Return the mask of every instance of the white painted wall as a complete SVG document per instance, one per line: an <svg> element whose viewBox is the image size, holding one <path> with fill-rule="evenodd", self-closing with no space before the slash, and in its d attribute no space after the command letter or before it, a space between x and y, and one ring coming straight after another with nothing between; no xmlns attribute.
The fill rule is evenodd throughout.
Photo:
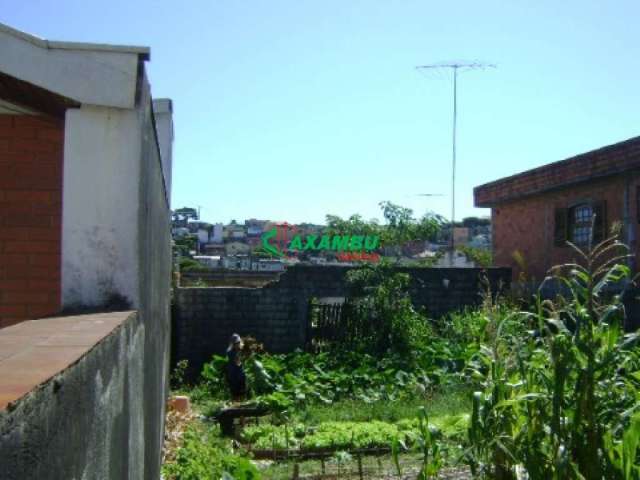
<svg viewBox="0 0 640 480"><path fill-rule="evenodd" d="M200 244L204 244L209 242L209 233L207 229L200 228L197 232L198 241Z"/></svg>
<svg viewBox="0 0 640 480"><path fill-rule="evenodd" d="M167 198L170 206L171 194L172 162L173 141L174 137L173 122L172 116L173 112L172 100L168 99L153 99L153 105L154 115L155 119L162 164L162 168L164 177L167 194Z"/></svg>
<svg viewBox="0 0 640 480"><path fill-rule="evenodd" d="M220 244L223 243L223 224L221 223L217 223L213 225L213 230L211 238L211 242L216 244Z"/></svg>
<svg viewBox="0 0 640 480"><path fill-rule="evenodd" d="M104 303L113 292L129 299L133 308L138 307L138 254L137 247L140 169L141 129L136 111L94 106L84 106L80 109L67 110L65 126L62 241L62 307L77 305L96 306Z"/></svg>

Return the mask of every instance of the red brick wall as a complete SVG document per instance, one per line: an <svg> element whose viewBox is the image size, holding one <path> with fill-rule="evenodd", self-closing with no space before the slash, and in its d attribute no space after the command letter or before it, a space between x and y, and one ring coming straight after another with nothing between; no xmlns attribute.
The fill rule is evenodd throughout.
<svg viewBox="0 0 640 480"><path fill-rule="evenodd" d="M62 204L62 175L64 128L62 122L44 117L23 115L0 115L0 328L20 321L54 314L60 310L61 284L61 226Z"/></svg>
<svg viewBox="0 0 640 480"><path fill-rule="evenodd" d="M636 168L640 167L640 136L625 141L567 159L549 164L518 174L476 187L474 190L475 206L490 206L530 194L541 193L552 188L560 188L564 185L575 185L586 180L605 177L618 174L622 174Z"/></svg>
<svg viewBox="0 0 640 480"><path fill-rule="evenodd" d="M583 201L606 201L607 229L615 222L622 222L623 218L625 183L630 180L629 196L630 214L630 224L637 236L637 210L636 185L640 185L640 179L637 175L629 174L625 177L617 177L589 182L581 185L500 204L492 209L492 217L494 260L495 266L510 266L513 270L514 280L518 279L521 270L518 264L513 258L513 252L518 251L523 255L526 265L526 273L529 278L539 281L544 278L548 269L554 265L575 260L575 254L570 247L559 247L554 245L554 213L556 208L566 208ZM637 248L637 242L632 247L635 252Z"/></svg>

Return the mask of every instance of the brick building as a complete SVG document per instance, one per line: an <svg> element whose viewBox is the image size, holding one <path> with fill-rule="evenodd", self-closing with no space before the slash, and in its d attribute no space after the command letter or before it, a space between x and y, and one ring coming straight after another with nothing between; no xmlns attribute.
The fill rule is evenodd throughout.
<svg viewBox="0 0 640 480"><path fill-rule="evenodd" d="M0 477L29 480L46 478L159 479L165 399L168 392L171 248L170 225L170 192L173 128L171 100L153 99L145 67L151 53L148 47L47 41L0 23Z"/></svg>
<svg viewBox="0 0 640 480"><path fill-rule="evenodd" d="M518 278L524 264L528 279L540 281L545 277L548 269L554 265L573 260L576 255L565 242L570 241L580 246L587 246L591 220L595 213L594 242L601 241L617 221L621 224L623 238L635 254L638 248L637 238L640 219L640 136L476 187L474 193L476 207L490 207L492 211L494 265L512 267L514 279ZM515 260L518 255L523 261Z"/></svg>

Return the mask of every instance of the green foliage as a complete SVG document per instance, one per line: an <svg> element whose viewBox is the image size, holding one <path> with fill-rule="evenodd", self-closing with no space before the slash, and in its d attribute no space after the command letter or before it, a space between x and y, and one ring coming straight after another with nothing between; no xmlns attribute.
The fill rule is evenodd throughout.
<svg viewBox="0 0 640 480"><path fill-rule="evenodd" d="M482 382L483 390L474 394L467 459L475 476L500 479L516 479L516 468L523 469L531 479L583 479L587 480L637 478L636 438L638 426L636 419L630 418L638 406L639 395L640 361L636 347L637 335L624 335L621 324L624 311L619 299L605 293L612 284L622 281L628 273L627 267L618 263L626 258L626 247L610 237L588 253L575 248L576 254L584 263L563 265L553 269L556 281L566 289L566 295L553 301L539 299L533 312L516 312L508 316L491 320L498 325L495 334L480 346L472 368L473 375ZM510 334L513 324L528 324L530 331L514 339Z"/></svg>
<svg viewBox="0 0 640 480"><path fill-rule="evenodd" d="M189 426L184 433L182 445L177 450L175 460L164 464L161 470L165 479L172 480L217 480L225 476L237 480L257 480L261 477L255 466L247 459L234 454L228 441L222 439L209 429L197 423Z"/></svg>
<svg viewBox="0 0 640 480"><path fill-rule="evenodd" d="M408 291L410 277L404 273L397 273L386 261L376 265L366 265L348 272L347 279L350 291L347 307L352 316L344 327L344 344L337 346L363 352L371 352L378 355L383 355L391 352L403 355L409 360L413 360L429 344L432 337L428 321L414 309Z"/></svg>
<svg viewBox="0 0 640 480"><path fill-rule="evenodd" d="M418 475L418 480L425 480L437 477L442 465L442 461L439 442L437 441L438 431L430 427L426 411L423 407L419 412L418 435L418 445L423 457L421 468Z"/></svg>
<svg viewBox="0 0 640 480"><path fill-rule="evenodd" d="M434 365L433 352L425 352L416 356L414 363L410 365L400 354L379 358L353 351L312 354L297 352L279 355L259 354L244 362L249 387L256 396L255 401L270 406L276 410L286 410L294 406L298 408L311 404L330 404L341 400L352 399L368 403L424 396L436 385L448 381L446 365L439 367ZM227 386L223 376L227 358L214 356L211 362L205 364L202 374L203 384L213 398L225 398Z"/></svg>
<svg viewBox="0 0 640 480"><path fill-rule="evenodd" d="M176 366L171 373L170 377L170 381L171 389L175 391L186 387L185 378L186 372L188 368L188 360L184 359L177 362Z"/></svg>
<svg viewBox="0 0 640 480"><path fill-rule="evenodd" d="M355 214L346 219L342 219L341 217L334 215L326 215L325 219L327 227L327 234L332 235L358 235L373 236L381 234L383 227L374 219L367 221L363 219L360 215Z"/></svg>
<svg viewBox="0 0 640 480"><path fill-rule="evenodd" d="M426 214L418 220L413 217L413 211L408 208L400 206L389 201L380 202L380 206L383 211L383 215L387 223L387 227L383 232L381 240L382 244L386 246L399 246L414 240L434 240L445 220L440 216L433 214Z"/></svg>
<svg viewBox="0 0 640 480"><path fill-rule="evenodd" d="M179 265L180 271L184 272L191 271L208 271L209 269L205 266L194 260L190 258L181 258L179 261Z"/></svg>
<svg viewBox="0 0 640 480"><path fill-rule="evenodd" d="M487 249L478 248L469 246L460 246L455 248L464 254L468 261L472 261L478 267L488 267L492 266L493 262L493 256L491 251Z"/></svg>
<svg viewBox="0 0 640 480"><path fill-rule="evenodd" d="M180 238L176 238L174 241L174 251L181 257L189 257L191 251L196 251L196 244L197 240L195 235L187 235Z"/></svg>
<svg viewBox="0 0 640 480"><path fill-rule="evenodd" d="M399 247L411 241L420 240L434 240L445 221L441 216L429 213L418 219L414 217L411 209L395 204L389 201L384 201L379 204L383 214L386 224L380 225L376 219L366 221L359 215L353 215L346 219L333 215L326 215L327 233L334 235L379 235L381 239L381 244L386 247Z"/></svg>
<svg viewBox="0 0 640 480"><path fill-rule="evenodd" d="M424 454L426 448L434 461L438 456L438 447L435 440L442 435L439 429L433 425L428 425L426 414L423 408L418 418L406 419L396 424L375 420L365 422L333 421L321 423L315 426L311 426L301 423L278 425L268 424L246 427L242 433L242 441L251 444L254 449L273 449L300 448L306 450L344 450L387 447L394 442L400 442L402 451L412 446ZM459 429L463 430L468 425L465 421Z"/></svg>

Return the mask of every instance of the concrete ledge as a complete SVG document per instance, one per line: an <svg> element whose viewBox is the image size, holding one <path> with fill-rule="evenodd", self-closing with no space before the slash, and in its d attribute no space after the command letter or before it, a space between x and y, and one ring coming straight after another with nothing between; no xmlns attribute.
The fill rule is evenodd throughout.
<svg viewBox="0 0 640 480"><path fill-rule="evenodd" d="M0 411L4 410L25 395L78 361L96 345L126 321L135 311L127 311L51 318L23 322L0 330Z"/></svg>

